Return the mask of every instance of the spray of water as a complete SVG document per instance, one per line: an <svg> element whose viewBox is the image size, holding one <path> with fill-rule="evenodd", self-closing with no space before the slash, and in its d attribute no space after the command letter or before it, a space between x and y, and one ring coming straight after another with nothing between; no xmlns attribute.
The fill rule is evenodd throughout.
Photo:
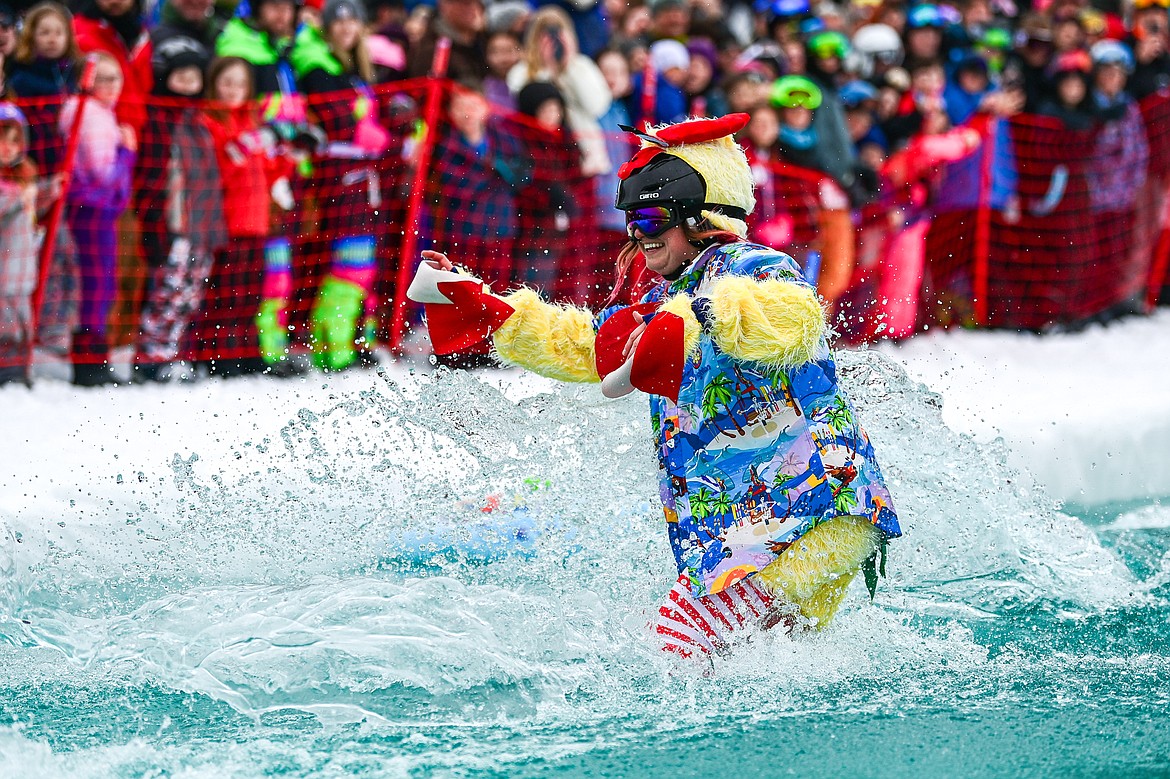
<svg viewBox="0 0 1170 779"><path fill-rule="evenodd" d="M627 710L672 719L682 729L702 710L814 711L832 707L869 712L930 696L932 672L944 671L955 679L954 698L1020 672L1019 656L992 655L965 624L1033 613L1102 614L1146 597L1131 573L1081 522L1056 511L1023 474L1008 469L1002 446L982 446L943 425L939 400L878 352L841 354L841 371L889 480L908 535L891 546L890 574L874 606L856 592L832 630L801 641L763 634L714 669L716 683L672 671L649 646L642 626L674 577L662 526L644 400L605 401L593 388L560 388L513 402L503 391L460 371L382 379L298 412L279 429L240 432L227 457L175 456L162 477L134 471L103 482L73 506L39 504L35 514L0 519L0 643L58 651L74 667L103 669L133 683L208 697L252 718L295 709L329 722L476 726L496 722L596 724L621 720ZM523 503L541 530L534 555L483 565L442 557L423 567L395 563L389 540L409 529L445 527L455 534L479 521L491 495L506 509Z"/></svg>

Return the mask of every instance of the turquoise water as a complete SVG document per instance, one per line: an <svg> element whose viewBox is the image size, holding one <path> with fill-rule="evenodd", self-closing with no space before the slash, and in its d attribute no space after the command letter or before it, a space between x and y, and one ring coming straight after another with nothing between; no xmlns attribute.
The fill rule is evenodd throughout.
<svg viewBox="0 0 1170 779"><path fill-rule="evenodd" d="M640 626L674 577L660 517L643 403L602 401L590 390L541 394L516 402L462 373L389 381L296 411L286 426L256 431L243 422L227 456L182 457L136 471L134 442L110 443L109 461L70 475L79 486L29 498L25 511L0 518L0 729L0 777L285 776L730 776L745 772L805 776L1170 776L1170 605L1170 508L1151 498L1112 506L1058 507L1005 464L1005 451L955 435L942 424L938 399L910 381L886 357L868 353L842 355L843 371L882 461L910 532L892 548L890 574L872 605L857 586L835 626L811 639L756 634L703 677L672 666L651 649ZM523 501L544 530L535 557L478 565L454 559L414 569L390 560L385 540L407 528L464 527L484 516L476 508L492 493L506 506Z"/></svg>

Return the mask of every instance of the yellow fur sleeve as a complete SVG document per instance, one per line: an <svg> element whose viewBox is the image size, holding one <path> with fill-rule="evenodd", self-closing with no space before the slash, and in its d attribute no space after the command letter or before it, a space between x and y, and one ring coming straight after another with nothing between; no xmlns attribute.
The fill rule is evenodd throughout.
<svg viewBox="0 0 1170 779"><path fill-rule="evenodd" d="M519 289L503 299L516 310L494 334L494 345L497 353L503 362L525 368L545 377L568 382L596 383L600 381L595 364L595 332L593 328L593 317L587 310L549 304L543 301L536 292L530 289Z"/></svg>
<svg viewBox="0 0 1170 779"><path fill-rule="evenodd" d="M810 361L815 355L826 330L823 310L812 289L789 282L772 279L760 281L745 276L723 276L714 280L708 293L710 316L706 325L719 349L736 358L756 362L775 368L789 367Z"/></svg>

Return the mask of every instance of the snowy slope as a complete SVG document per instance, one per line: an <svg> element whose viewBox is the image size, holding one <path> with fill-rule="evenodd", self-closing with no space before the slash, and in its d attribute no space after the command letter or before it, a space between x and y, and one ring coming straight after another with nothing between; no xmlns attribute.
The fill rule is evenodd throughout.
<svg viewBox="0 0 1170 779"><path fill-rule="evenodd" d="M910 375L944 396L944 420L956 431L969 433L982 441L1002 437L1010 447L1013 464L1027 469L1058 499L1083 504L1170 497L1170 311L1163 310L1149 319L1132 319L1076 334L1038 336L999 332L951 332L914 338L900 345L879 347L904 365Z"/></svg>

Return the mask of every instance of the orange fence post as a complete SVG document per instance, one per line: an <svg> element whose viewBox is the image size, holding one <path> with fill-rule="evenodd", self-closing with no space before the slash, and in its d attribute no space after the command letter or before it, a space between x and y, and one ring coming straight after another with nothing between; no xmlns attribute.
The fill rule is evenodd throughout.
<svg viewBox="0 0 1170 779"><path fill-rule="evenodd" d="M31 318L31 331L28 348L30 366L37 336L50 266L68 191L71 183L73 166L79 144L82 118L91 89L97 60L93 57L87 57L80 80L77 109L68 139L60 172L60 192L51 209L39 253L38 280L33 296Z"/></svg>
<svg viewBox="0 0 1170 779"><path fill-rule="evenodd" d="M444 37L439 39L436 45L424 111L423 135L416 149L414 174L404 223L405 232L396 280L388 347L393 351L398 351L404 333L407 302L406 293L414 266L421 226L421 211L429 174L430 161L434 146L450 52L451 39Z"/></svg>
<svg viewBox="0 0 1170 779"><path fill-rule="evenodd" d="M1164 187L1163 198L1163 208L1160 217L1158 238L1155 245L1148 285L1146 300L1147 311L1152 311L1158 303L1162 286L1169 280L1168 271L1170 271L1170 184Z"/></svg>

